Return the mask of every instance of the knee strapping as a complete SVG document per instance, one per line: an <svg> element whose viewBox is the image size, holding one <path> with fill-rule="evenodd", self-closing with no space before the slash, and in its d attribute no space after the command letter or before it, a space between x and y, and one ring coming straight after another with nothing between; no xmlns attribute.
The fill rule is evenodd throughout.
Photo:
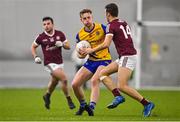
<svg viewBox="0 0 180 122"><path fill-rule="evenodd" d="M108 76L101 76L100 79L100 81L102 81Z"/></svg>

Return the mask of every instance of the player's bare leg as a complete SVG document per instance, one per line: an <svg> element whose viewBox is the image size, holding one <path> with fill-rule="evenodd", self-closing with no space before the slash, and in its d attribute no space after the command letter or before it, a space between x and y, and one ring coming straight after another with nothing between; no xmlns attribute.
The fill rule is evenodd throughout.
<svg viewBox="0 0 180 122"><path fill-rule="evenodd" d="M127 82L132 73L132 70L129 69L124 67L119 67L118 72L118 85L121 91L130 96L139 102L142 103L143 107L144 105L144 116L146 117L150 115L151 111L154 107L154 104L146 100L138 91L133 88L129 86L128 86Z"/></svg>
<svg viewBox="0 0 180 122"><path fill-rule="evenodd" d="M69 93L68 86L67 78L62 68L59 68L55 70L52 72L52 75L61 81L61 87L64 94L65 95L70 109L74 109L75 107L74 103L73 103Z"/></svg>
<svg viewBox="0 0 180 122"><path fill-rule="evenodd" d="M125 100L123 96L121 96L120 92L116 85L109 76L110 75L118 71L118 64L115 62L113 62L101 70L100 75L100 79L109 90L111 91L115 98L112 103L107 106L110 110L111 109L117 107L119 104L124 102Z"/></svg>
<svg viewBox="0 0 180 122"><path fill-rule="evenodd" d="M61 81L61 85L60 86L63 91L64 94L67 98L69 95L69 91L68 87L67 80L63 80L65 81Z"/></svg>
<svg viewBox="0 0 180 122"><path fill-rule="evenodd" d="M46 93L43 97L43 99L45 103L45 107L48 109L50 109L50 97L55 88L58 83L58 79L56 77L52 76L51 75L51 80L49 81L48 88Z"/></svg>
<svg viewBox="0 0 180 122"><path fill-rule="evenodd" d="M118 74L118 79L119 83L118 81L118 86L122 92L123 92L130 96L138 101L141 101L143 98L143 96L139 94L136 90L128 86L127 82L129 79L132 73L132 70L129 69L124 67L119 67Z"/></svg>
<svg viewBox="0 0 180 122"><path fill-rule="evenodd" d="M81 67L80 69L76 74L72 82L72 87L76 96L79 101L86 99L85 98L84 93L81 87L82 86L84 82L88 81L92 76L93 74L88 70L84 67Z"/></svg>
<svg viewBox="0 0 180 122"><path fill-rule="evenodd" d="M89 109L85 100L85 98L83 90L81 86L82 86L84 82L85 82L91 78L93 74L87 69L85 67L81 67L80 69L76 74L72 82L72 87L76 97L77 97L78 100L80 104L80 108L79 109L76 113L76 115L83 115L81 114L85 111L83 110L87 110L89 115L92 113L89 113L88 109Z"/></svg>
<svg viewBox="0 0 180 122"><path fill-rule="evenodd" d="M54 71L53 70L53 75L61 81L61 89L62 89L65 96L68 97L69 95L68 87L67 78L64 72L60 67L59 69L58 69Z"/></svg>
<svg viewBox="0 0 180 122"><path fill-rule="evenodd" d="M100 80L101 78L103 83L108 89L108 90L112 91L115 87L116 89L116 85L112 82L112 79L108 76L118 71L118 64L115 62L110 63L108 66L107 66L102 69L99 75L100 75Z"/></svg>
<svg viewBox="0 0 180 122"><path fill-rule="evenodd" d="M59 81L56 77L52 76L51 77L51 78L48 84L48 86L47 93L52 94L52 93L56 87Z"/></svg>
<svg viewBox="0 0 180 122"><path fill-rule="evenodd" d="M91 89L90 104L90 109L91 107L94 111L97 102L99 98L100 93L99 82L100 84L99 75L100 71L105 67L103 66L99 66L95 73L91 79Z"/></svg>

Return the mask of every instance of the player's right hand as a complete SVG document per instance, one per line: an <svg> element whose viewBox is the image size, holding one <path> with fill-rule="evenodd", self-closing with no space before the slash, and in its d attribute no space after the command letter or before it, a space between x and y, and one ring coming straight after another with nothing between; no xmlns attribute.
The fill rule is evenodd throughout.
<svg viewBox="0 0 180 122"><path fill-rule="evenodd" d="M76 52L78 53L77 54L78 58L83 59L84 59L87 55L81 53L81 50L80 50Z"/></svg>
<svg viewBox="0 0 180 122"><path fill-rule="evenodd" d="M34 60L36 62L34 63L41 64L42 61L40 57L38 56L36 56Z"/></svg>
<svg viewBox="0 0 180 122"><path fill-rule="evenodd" d="M58 47L62 47L63 45L64 44L60 41L56 41L55 46Z"/></svg>

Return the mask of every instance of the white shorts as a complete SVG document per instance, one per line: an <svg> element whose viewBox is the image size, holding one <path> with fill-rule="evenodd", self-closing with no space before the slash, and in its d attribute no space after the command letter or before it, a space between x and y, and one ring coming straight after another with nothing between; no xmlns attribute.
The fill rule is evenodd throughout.
<svg viewBox="0 0 180 122"><path fill-rule="evenodd" d="M45 70L49 72L50 73L51 73L55 70L59 68L63 68L62 69L64 68L64 64L62 63L63 64L50 63L49 64L45 66Z"/></svg>
<svg viewBox="0 0 180 122"><path fill-rule="evenodd" d="M129 70L134 70L134 69L136 66L137 59L137 55L132 55L130 56L124 56L120 57L120 60L118 57L118 60L117 58L115 62L121 67L125 67L131 69Z"/></svg>

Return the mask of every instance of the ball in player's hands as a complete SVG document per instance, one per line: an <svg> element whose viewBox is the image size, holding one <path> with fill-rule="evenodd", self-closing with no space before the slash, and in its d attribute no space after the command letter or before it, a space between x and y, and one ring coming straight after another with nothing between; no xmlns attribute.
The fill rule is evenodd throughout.
<svg viewBox="0 0 180 122"><path fill-rule="evenodd" d="M85 40L78 42L76 46L76 50L78 54L79 59L80 58L84 58L88 55L84 55L80 53L80 49L81 50L84 48L90 48L91 46L89 42L87 41L83 41Z"/></svg>
<svg viewBox="0 0 180 122"><path fill-rule="evenodd" d="M79 52L80 49L85 48L90 48L91 46L89 42L87 41L83 41L85 40L78 42L76 46L76 50Z"/></svg>

